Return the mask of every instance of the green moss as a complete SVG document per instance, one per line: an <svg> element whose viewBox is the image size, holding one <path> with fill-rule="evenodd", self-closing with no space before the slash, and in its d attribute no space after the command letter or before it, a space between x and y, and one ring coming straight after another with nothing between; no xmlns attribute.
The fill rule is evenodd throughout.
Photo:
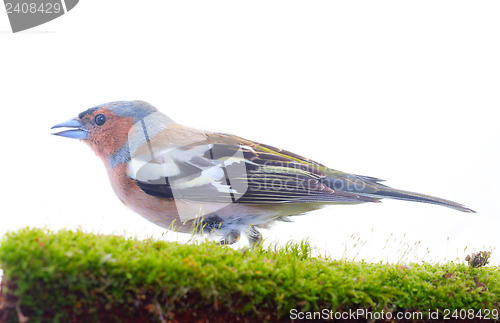
<svg viewBox="0 0 500 323"><path fill-rule="evenodd" d="M296 244L290 243L286 247L256 248L252 250L240 251L210 243L188 245L154 240L141 241L117 236L105 236L64 230L54 233L44 229L26 228L14 233L8 233L0 243L0 266L3 270L4 294L17 301L23 314L29 316L32 321L65 321L69 319L110 317L118 321L140 315L144 319L147 314L153 321L161 317L179 318L185 315L229 315L267 319L288 318L291 309L302 311L320 311L325 308L335 311L362 308L378 311L393 311L441 309L498 309L500 301L500 271L495 267L470 268L464 264L412 264L407 267L396 264L371 263L323 259L311 257L311 247L305 242Z"/></svg>

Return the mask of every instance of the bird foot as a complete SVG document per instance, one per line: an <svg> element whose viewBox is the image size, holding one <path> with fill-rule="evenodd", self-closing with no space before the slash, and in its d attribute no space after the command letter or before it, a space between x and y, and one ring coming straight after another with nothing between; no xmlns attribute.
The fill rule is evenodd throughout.
<svg viewBox="0 0 500 323"><path fill-rule="evenodd" d="M221 240L219 242L220 245L228 245L233 244L239 240L241 236L240 232L236 231L231 231L230 233Z"/></svg>

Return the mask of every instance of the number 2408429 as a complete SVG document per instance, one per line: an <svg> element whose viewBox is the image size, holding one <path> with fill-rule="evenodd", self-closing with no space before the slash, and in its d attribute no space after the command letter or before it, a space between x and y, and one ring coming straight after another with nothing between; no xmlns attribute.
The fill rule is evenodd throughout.
<svg viewBox="0 0 500 323"><path fill-rule="evenodd" d="M38 13L42 13L49 14L53 13L57 14L62 11L62 7L60 3L36 3L32 2L30 3L27 2L23 3L15 3L17 4L9 3L5 3L7 14L14 13L21 13L26 14L33 13L31 14Z"/></svg>

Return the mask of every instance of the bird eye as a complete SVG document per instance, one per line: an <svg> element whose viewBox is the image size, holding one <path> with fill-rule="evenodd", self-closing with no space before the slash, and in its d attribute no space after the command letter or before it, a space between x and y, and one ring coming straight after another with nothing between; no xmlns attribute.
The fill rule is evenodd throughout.
<svg viewBox="0 0 500 323"><path fill-rule="evenodd" d="M101 126L107 121L107 117L103 114L99 114L97 115L96 115L94 119L95 123L99 126Z"/></svg>

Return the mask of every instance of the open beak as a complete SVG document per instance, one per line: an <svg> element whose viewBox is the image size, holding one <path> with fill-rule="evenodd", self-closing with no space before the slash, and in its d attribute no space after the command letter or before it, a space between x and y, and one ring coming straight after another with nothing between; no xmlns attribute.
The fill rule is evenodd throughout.
<svg viewBox="0 0 500 323"><path fill-rule="evenodd" d="M74 139L87 139L88 134L88 130L85 129L83 125L79 120L75 119L72 119L65 122L61 123L60 123L52 127L51 129L58 128L69 128L69 129L53 133L51 134L66 137Z"/></svg>

